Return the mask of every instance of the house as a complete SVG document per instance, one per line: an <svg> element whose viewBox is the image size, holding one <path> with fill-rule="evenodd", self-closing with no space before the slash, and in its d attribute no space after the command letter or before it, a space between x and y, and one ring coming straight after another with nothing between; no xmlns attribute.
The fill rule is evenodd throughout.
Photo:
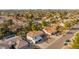
<svg viewBox="0 0 79 59"><path fill-rule="evenodd" d="M20 27L21 26L25 25L27 23L20 20L16 19L11 20L13 21L14 25L16 25Z"/></svg>
<svg viewBox="0 0 79 59"><path fill-rule="evenodd" d="M19 27L20 26L14 24L7 27L13 32L16 32Z"/></svg>
<svg viewBox="0 0 79 59"><path fill-rule="evenodd" d="M0 48L4 48L2 49L6 48L4 49L9 49L12 44L16 43L16 46L14 46L18 49L26 47L28 47L28 43L25 41L19 36L13 36L15 37L6 38L2 41L0 43Z"/></svg>
<svg viewBox="0 0 79 59"><path fill-rule="evenodd" d="M44 33L41 31L29 31L31 32L27 33L27 37L26 35L28 41L29 40L31 42L35 44L39 42L44 40L43 35L44 37Z"/></svg>
<svg viewBox="0 0 79 59"><path fill-rule="evenodd" d="M65 22L69 22L75 19L63 19L64 24Z"/></svg>
<svg viewBox="0 0 79 59"><path fill-rule="evenodd" d="M66 25L64 23L60 23L60 26L64 27Z"/></svg>
<svg viewBox="0 0 79 59"><path fill-rule="evenodd" d="M50 19L52 18L43 17L42 20L46 22L50 22Z"/></svg>
<svg viewBox="0 0 79 59"><path fill-rule="evenodd" d="M42 23L42 21L40 20L34 20L34 23L37 24L37 25Z"/></svg>
<svg viewBox="0 0 79 59"><path fill-rule="evenodd" d="M3 24L5 20L7 20L5 16L0 16L0 25L2 22Z"/></svg>
<svg viewBox="0 0 79 59"><path fill-rule="evenodd" d="M14 19L15 17L13 13L10 13L7 18L10 19Z"/></svg>
<svg viewBox="0 0 79 59"><path fill-rule="evenodd" d="M52 27L47 27L43 29L44 33L47 33L45 34L51 35L57 32L56 28Z"/></svg>

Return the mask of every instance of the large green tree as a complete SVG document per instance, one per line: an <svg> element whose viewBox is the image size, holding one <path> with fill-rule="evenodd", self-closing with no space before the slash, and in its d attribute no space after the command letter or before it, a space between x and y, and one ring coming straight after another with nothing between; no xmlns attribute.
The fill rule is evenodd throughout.
<svg viewBox="0 0 79 59"><path fill-rule="evenodd" d="M79 49L79 31L78 34L77 32L72 40L72 47L76 49L76 48Z"/></svg>

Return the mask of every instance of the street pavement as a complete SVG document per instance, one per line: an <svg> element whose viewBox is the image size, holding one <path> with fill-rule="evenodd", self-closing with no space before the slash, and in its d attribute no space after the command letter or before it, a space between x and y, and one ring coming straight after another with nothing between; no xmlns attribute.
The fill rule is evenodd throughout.
<svg viewBox="0 0 79 59"><path fill-rule="evenodd" d="M65 40L70 39L72 38L75 32L79 31L79 24L78 24L74 26L68 31L68 32L59 39L57 40L49 46L45 49L61 49L64 45Z"/></svg>

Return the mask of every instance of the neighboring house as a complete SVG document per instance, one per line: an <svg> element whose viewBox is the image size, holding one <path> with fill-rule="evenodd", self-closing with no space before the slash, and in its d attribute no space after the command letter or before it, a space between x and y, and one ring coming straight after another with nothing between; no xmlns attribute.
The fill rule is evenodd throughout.
<svg viewBox="0 0 79 59"><path fill-rule="evenodd" d="M40 20L36 20L34 21L36 25L41 24L43 22Z"/></svg>
<svg viewBox="0 0 79 59"><path fill-rule="evenodd" d="M7 27L13 32L18 31L16 30L20 27L19 26L14 24Z"/></svg>
<svg viewBox="0 0 79 59"><path fill-rule="evenodd" d="M66 22L70 23L75 20L77 19L64 19L61 23L60 21L60 26L63 26L64 27Z"/></svg>
<svg viewBox="0 0 79 59"><path fill-rule="evenodd" d="M79 15L75 17L78 21L79 19Z"/></svg>
<svg viewBox="0 0 79 59"><path fill-rule="evenodd" d="M52 18L43 17L42 20L46 22L50 22L50 19Z"/></svg>
<svg viewBox="0 0 79 59"><path fill-rule="evenodd" d="M15 19L15 17L13 13L10 13L7 18L10 19Z"/></svg>
<svg viewBox="0 0 79 59"><path fill-rule="evenodd" d="M50 22L50 17L49 19L45 19L45 22Z"/></svg>
<svg viewBox="0 0 79 59"><path fill-rule="evenodd" d="M21 26L24 24L23 21L17 19L13 19L13 23L16 25Z"/></svg>
<svg viewBox="0 0 79 59"><path fill-rule="evenodd" d="M27 33L27 40L31 40L30 41L35 44L45 39L43 37L44 33L41 31L29 31L31 32Z"/></svg>
<svg viewBox="0 0 79 59"><path fill-rule="evenodd" d="M0 16L0 23L4 23L5 20L7 20L5 16Z"/></svg>
<svg viewBox="0 0 79 59"><path fill-rule="evenodd" d="M63 23L68 22L70 22L75 19L63 19Z"/></svg>
<svg viewBox="0 0 79 59"><path fill-rule="evenodd" d="M57 31L55 28L51 27L47 27L42 30L46 33L46 34L51 35L55 34Z"/></svg>
<svg viewBox="0 0 79 59"><path fill-rule="evenodd" d="M64 23L60 23L60 26L64 27L66 25Z"/></svg>
<svg viewBox="0 0 79 59"><path fill-rule="evenodd" d="M17 20L17 25L19 26L23 26L24 22L23 24L23 21Z"/></svg>
<svg viewBox="0 0 79 59"><path fill-rule="evenodd" d="M26 21L19 20L15 19L13 19L13 23L19 27L22 26L28 25L28 21L26 24Z"/></svg>
<svg viewBox="0 0 79 59"><path fill-rule="evenodd" d="M4 21L4 20L0 18L0 24L5 22Z"/></svg>
<svg viewBox="0 0 79 59"><path fill-rule="evenodd" d="M0 48L4 48L2 49L6 48L4 49L9 49L12 44L15 43L16 43L16 48L18 49L19 48L28 47L28 43L25 41L19 36L13 36L15 37L6 38L1 42L0 43Z"/></svg>

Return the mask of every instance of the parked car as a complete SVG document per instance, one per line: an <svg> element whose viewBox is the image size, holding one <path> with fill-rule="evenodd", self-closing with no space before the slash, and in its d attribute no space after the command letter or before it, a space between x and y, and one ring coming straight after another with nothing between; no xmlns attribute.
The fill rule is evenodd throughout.
<svg viewBox="0 0 79 59"><path fill-rule="evenodd" d="M68 45L71 41L67 39L64 43L64 45Z"/></svg>
<svg viewBox="0 0 79 59"><path fill-rule="evenodd" d="M70 40L66 40L66 42L72 42Z"/></svg>

